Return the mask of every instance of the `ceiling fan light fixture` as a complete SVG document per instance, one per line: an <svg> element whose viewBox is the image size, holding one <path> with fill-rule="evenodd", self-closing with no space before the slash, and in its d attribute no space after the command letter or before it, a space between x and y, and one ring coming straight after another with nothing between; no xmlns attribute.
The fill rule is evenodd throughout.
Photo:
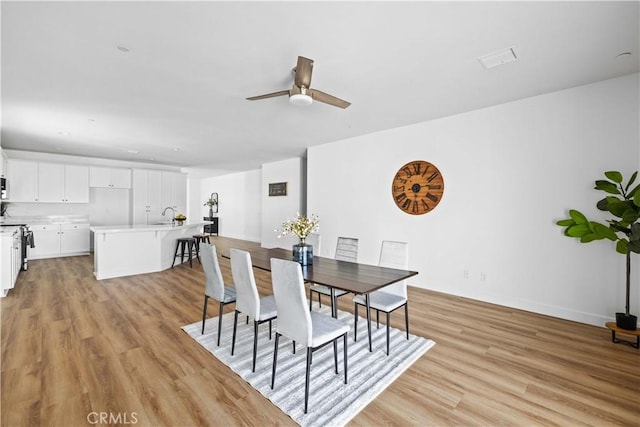
<svg viewBox="0 0 640 427"><path fill-rule="evenodd" d="M313 99L310 95L299 93L301 94L294 94L289 97L289 102L294 105L299 105L304 106L311 105L313 101Z"/></svg>

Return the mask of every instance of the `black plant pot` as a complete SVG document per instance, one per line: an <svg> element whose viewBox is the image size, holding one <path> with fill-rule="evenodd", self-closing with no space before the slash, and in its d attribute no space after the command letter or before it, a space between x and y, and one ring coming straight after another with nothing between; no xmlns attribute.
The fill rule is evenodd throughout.
<svg viewBox="0 0 640 427"><path fill-rule="evenodd" d="M624 313L616 313L616 326L622 329L635 331L637 328L637 317L633 315Z"/></svg>

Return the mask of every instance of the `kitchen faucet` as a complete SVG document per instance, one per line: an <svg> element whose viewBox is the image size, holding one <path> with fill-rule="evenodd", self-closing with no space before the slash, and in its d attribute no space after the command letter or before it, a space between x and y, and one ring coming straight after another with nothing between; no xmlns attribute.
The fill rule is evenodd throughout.
<svg viewBox="0 0 640 427"><path fill-rule="evenodd" d="M167 210L171 209L173 213L172 217L172 221L173 223L175 221L175 217L176 213L174 208L170 206L169 206L165 208L162 213L162 216L165 216Z"/></svg>

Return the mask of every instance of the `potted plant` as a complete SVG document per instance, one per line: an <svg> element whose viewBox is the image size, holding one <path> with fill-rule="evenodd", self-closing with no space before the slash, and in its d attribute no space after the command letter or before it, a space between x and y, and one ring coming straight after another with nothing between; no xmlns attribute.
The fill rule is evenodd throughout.
<svg viewBox="0 0 640 427"><path fill-rule="evenodd" d="M214 205L217 208L218 202L218 194L216 193L211 193L210 198L206 200L203 206L208 206L209 208L209 218L213 218L213 209Z"/></svg>
<svg viewBox="0 0 640 427"><path fill-rule="evenodd" d="M179 226L183 225L184 221L186 220L186 216L184 214L180 213L175 216L175 220Z"/></svg>
<svg viewBox="0 0 640 427"><path fill-rule="evenodd" d="M557 221L556 224L565 228L564 233L567 237L579 238L581 243L587 243L597 240L607 239L616 242L615 248L617 252L626 256L626 301L624 313L616 313L616 327L628 330L637 330L637 317L630 313L631 252L640 254L640 184L630 190L638 175L638 171L634 172L627 183L623 186L623 175L617 171L608 171L604 173L607 180L595 180L595 189L605 192L607 196L597 202L597 209L610 213L615 218L607 220L608 225L588 220L585 215L576 210L569 210L570 218Z"/></svg>

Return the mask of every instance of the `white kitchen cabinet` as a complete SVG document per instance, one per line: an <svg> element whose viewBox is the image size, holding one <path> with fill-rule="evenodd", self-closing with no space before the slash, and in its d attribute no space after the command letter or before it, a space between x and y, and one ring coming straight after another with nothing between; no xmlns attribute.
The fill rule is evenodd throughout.
<svg viewBox="0 0 640 427"><path fill-rule="evenodd" d="M62 224L60 227L60 254L64 256L73 254L88 253L90 250L90 235L89 224Z"/></svg>
<svg viewBox="0 0 640 427"><path fill-rule="evenodd" d="M0 156L1 160L0 165L0 177L6 177L7 175L7 158L5 153L0 147Z"/></svg>
<svg viewBox="0 0 640 427"><path fill-rule="evenodd" d="M162 173L159 171L135 169L132 172L132 214L133 224L151 224L162 220L161 215L162 210L161 199Z"/></svg>
<svg viewBox="0 0 640 427"><path fill-rule="evenodd" d="M35 247L29 249L29 259L50 258L64 256L81 255L88 254L90 250L90 238L89 223L85 224L50 224L30 225L30 229L33 231Z"/></svg>
<svg viewBox="0 0 640 427"><path fill-rule="evenodd" d="M89 187L96 187L111 188L130 189L131 187L131 169L100 167L91 166L90 169Z"/></svg>
<svg viewBox="0 0 640 427"><path fill-rule="evenodd" d="M89 203L89 169L87 166L46 163L40 162L38 165L38 202L45 202L70 203Z"/></svg>
<svg viewBox="0 0 640 427"><path fill-rule="evenodd" d="M35 248L30 248L28 254L29 259L47 258L59 256L60 250L60 225L54 224L49 224L45 225L30 225L29 227L33 232L34 244Z"/></svg>
<svg viewBox="0 0 640 427"><path fill-rule="evenodd" d="M12 233L4 233L0 235L0 285L1 291L0 296L6 296L9 290L14 287L21 267L21 255L20 250L21 234L19 229Z"/></svg>
<svg viewBox="0 0 640 427"><path fill-rule="evenodd" d="M23 160L19 160L9 159L7 163L8 173L8 200L12 202L38 202L38 162Z"/></svg>
<svg viewBox="0 0 640 427"><path fill-rule="evenodd" d="M161 203L163 211L167 207L172 207L175 211L176 214L181 213L186 213L186 196L187 188L186 183L187 179L185 174L172 172L162 172L162 190Z"/></svg>

